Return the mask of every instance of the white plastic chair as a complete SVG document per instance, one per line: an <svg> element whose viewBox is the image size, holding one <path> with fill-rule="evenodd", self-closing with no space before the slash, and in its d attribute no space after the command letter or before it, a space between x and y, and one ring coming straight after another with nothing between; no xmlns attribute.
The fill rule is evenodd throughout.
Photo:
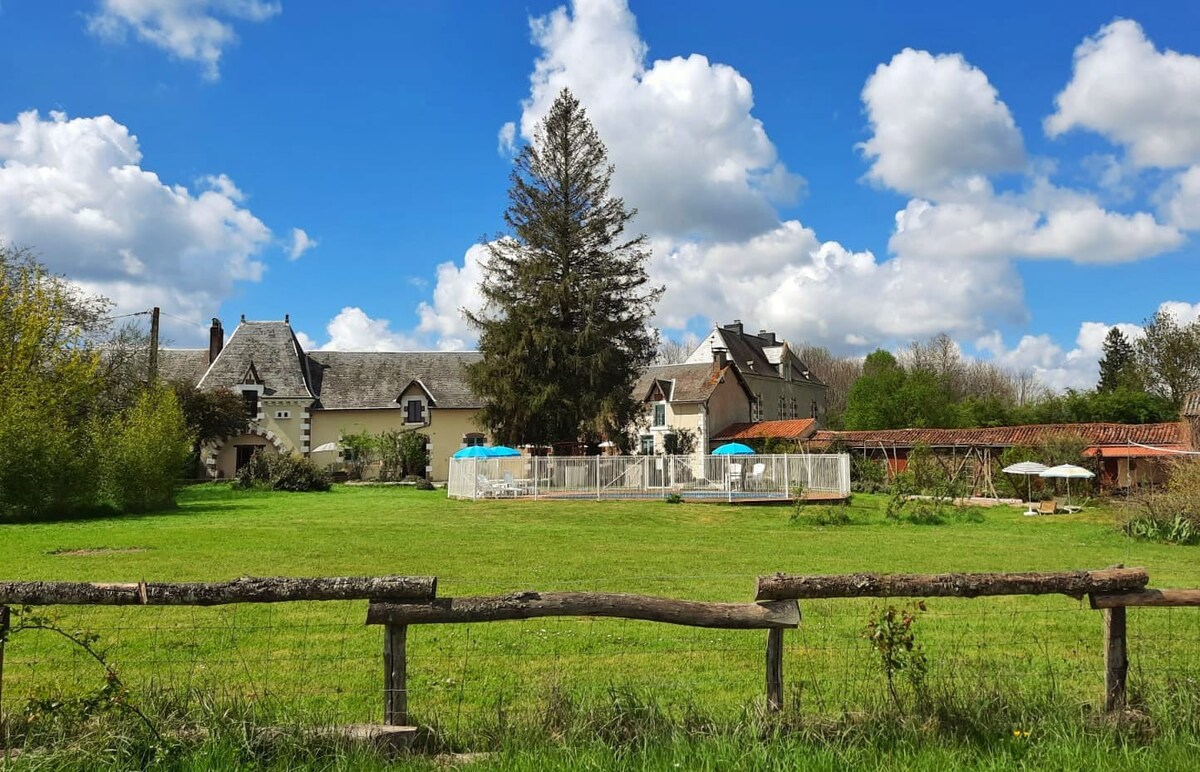
<svg viewBox="0 0 1200 772"><path fill-rule="evenodd" d="M728 476L730 489L737 487L741 488L742 476L742 464L738 463L730 463Z"/></svg>
<svg viewBox="0 0 1200 772"><path fill-rule="evenodd" d="M751 472L747 481L748 485L758 487L762 482L765 471L765 463L755 463L752 468Z"/></svg>

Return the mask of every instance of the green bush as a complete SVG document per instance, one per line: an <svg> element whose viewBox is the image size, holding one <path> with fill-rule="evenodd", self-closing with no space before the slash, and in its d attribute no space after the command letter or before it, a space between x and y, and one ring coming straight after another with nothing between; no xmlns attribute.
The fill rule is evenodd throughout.
<svg viewBox="0 0 1200 772"><path fill-rule="evenodd" d="M851 454L851 490L855 492L868 493L880 493L887 491L887 472L886 463L863 456Z"/></svg>
<svg viewBox="0 0 1200 772"><path fill-rule="evenodd" d="M160 386L142 391L132 407L98 424L102 434L96 438L97 447L101 448L102 487L105 498L120 510L128 512L142 512L172 506L176 489L190 451L190 440L183 414L173 390Z"/></svg>
<svg viewBox="0 0 1200 772"><path fill-rule="evenodd" d="M414 487L416 490L431 491L436 489L432 482L427 479L421 478L415 482Z"/></svg>
<svg viewBox="0 0 1200 772"><path fill-rule="evenodd" d="M86 420L82 426L69 420L56 400L34 390L16 389L7 393L0 392L0 519L35 519L43 517L72 515L98 506L99 473L94 443L86 430Z"/></svg>
<svg viewBox="0 0 1200 772"><path fill-rule="evenodd" d="M1169 481L1165 491L1143 495L1136 502L1137 512L1120 526L1127 535L1137 538L1180 544L1200 544L1200 459L1185 458L1171 464Z"/></svg>
<svg viewBox="0 0 1200 772"><path fill-rule="evenodd" d="M682 504L684 501L683 497L677 493L672 493L665 496L664 499L665 503L670 504Z"/></svg>
<svg viewBox="0 0 1200 772"><path fill-rule="evenodd" d="M823 526L837 526L850 524L851 520L846 507L838 506L820 506L813 508L812 517L814 523Z"/></svg>
<svg viewBox="0 0 1200 772"><path fill-rule="evenodd" d="M238 471L235 484L242 488L260 488L281 491L301 492L320 491L328 491L331 487L331 478L327 471L319 467L312 461L297 455L280 455L260 450Z"/></svg>

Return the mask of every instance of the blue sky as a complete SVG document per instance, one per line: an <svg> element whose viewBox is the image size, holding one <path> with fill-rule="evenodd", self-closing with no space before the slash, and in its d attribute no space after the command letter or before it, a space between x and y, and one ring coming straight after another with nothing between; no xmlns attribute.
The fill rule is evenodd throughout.
<svg viewBox="0 0 1200 772"><path fill-rule="evenodd" d="M71 3L6 0L1 7L0 239L34 247L48 264L131 310L161 305L174 341L196 343L209 316L290 319L312 345L345 348L452 348L472 345L457 308L474 303L480 241L500 228L511 161L505 135L520 143L562 85L570 85L587 105L618 166L616 183L656 246L652 274L668 287L657 321L673 337L735 318L851 354L948 331L969 354L1036 371L1050 386L1088 385L1107 325L1122 324L1130 333L1163 303L1184 320L1197 317L1200 211L1200 6L1185 4L924 3L918 4L689 3L583 0L573 3L385 2L303 3L292 0L105 0Z"/></svg>

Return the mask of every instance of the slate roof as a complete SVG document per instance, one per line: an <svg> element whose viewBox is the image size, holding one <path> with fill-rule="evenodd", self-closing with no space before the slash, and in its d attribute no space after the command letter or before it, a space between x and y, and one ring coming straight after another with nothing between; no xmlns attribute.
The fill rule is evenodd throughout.
<svg viewBox="0 0 1200 772"><path fill-rule="evenodd" d="M165 381L184 381L194 385L198 384L204 375L208 367L208 349L160 349L158 363L160 377Z"/></svg>
<svg viewBox="0 0 1200 772"><path fill-rule="evenodd" d="M463 366L480 358L478 352L349 352L315 351L308 354L313 387L323 409L355 409L400 407L396 401L403 391L415 381L419 381L432 397L436 408L479 408L483 403L468 389Z"/></svg>
<svg viewBox="0 0 1200 772"><path fill-rule="evenodd" d="M765 421L750 423L738 423L730 425L713 437L714 440L735 440L772 438L777 439L802 440L806 439L816 430L816 420L811 418Z"/></svg>
<svg viewBox="0 0 1200 772"><path fill-rule="evenodd" d="M308 375L308 363L290 325L285 321L252 321L240 323L199 384L200 388L231 388L240 383L252 364L264 386L264 396L313 398Z"/></svg>
<svg viewBox="0 0 1200 772"><path fill-rule="evenodd" d="M909 447L919 442L933 447L976 446L1008 447L1037 445L1050 436L1068 434L1078 435L1092 446L1127 445L1132 442L1158 446L1178 446L1183 440L1182 426L1177 423L1144 424L1140 425L1105 423L1081 423L1077 424L1051 424L969 429L910 429L847 431L822 430L815 433L812 439L815 444L829 444L837 440L855 447L870 446Z"/></svg>
<svg viewBox="0 0 1200 772"><path fill-rule="evenodd" d="M722 326L717 328L718 333L724 342L730 359L743 374L752 374L766 377L783 378L778 367L786 358L791 362L792 380L819 385L825 385L796 355L785 341L771 342L758 335L745 332L739 332L731 326Z"/></svg>
<svg viewBox="0 0 1200 772"><path fill-rule="evenodd" d="M635 384L634 398L643 401L655 380L662 382L664 391L671 402L704 402L709 398L723 378L735 378L746 388L735 370L727 366L718 376L714 376L712 363L692 364L657 365L647 368Z"/></svg>

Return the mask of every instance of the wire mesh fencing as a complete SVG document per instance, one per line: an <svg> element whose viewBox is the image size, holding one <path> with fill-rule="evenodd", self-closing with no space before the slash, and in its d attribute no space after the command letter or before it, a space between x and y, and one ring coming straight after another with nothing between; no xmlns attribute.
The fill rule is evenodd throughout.
<svg viewBox="0 0 1200 772"><path fill-rule="evenodd" d="M330 726L383 721L382 629L365 625L366 602L293 603L195 608L117 607L57 607L16 614L5 649L2 708L10 720L102 690L107 675L95 652L118 675L132 702L167 704L184 713L197 706L254 705L266 722ZM564 617L487 623L411 625L407 640L407 695L411 721L465 740L519 725L553 733L581 723L608 731L622 722L735 723L762 716L765 706L765 630L706 629L628 620ZM924 700L967 710L987 709L1020 717L1071 707L1099 710L1103 703L1104 665L1100 613L1070 598L1017 596L974 599L837 599L801 601L801 626L784 634L785 711L793 716L830 720L891 706L906 711ZM1200 707L1200 608L1129 610L1130 702L1157 711ZM912 620L892 631L890 654L870 632L894 608Z"/></svg>

